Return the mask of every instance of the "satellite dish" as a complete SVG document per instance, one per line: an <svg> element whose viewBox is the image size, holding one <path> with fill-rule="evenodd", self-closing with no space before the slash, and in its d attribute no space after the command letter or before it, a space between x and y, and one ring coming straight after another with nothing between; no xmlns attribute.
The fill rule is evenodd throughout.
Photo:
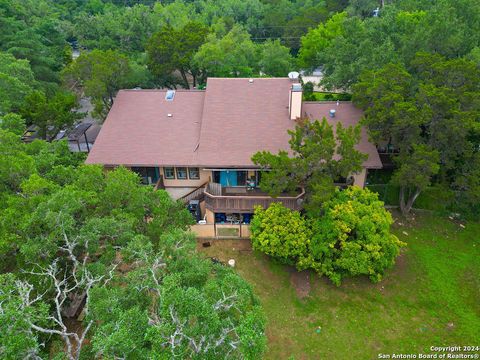
<svg viewBox="0 0 480 360"><path fill-rule="evenodd" d="M293 71L289 73L288 76L291 80L295 80L298 79L300 74L298 72L294 71Z"/></svg>

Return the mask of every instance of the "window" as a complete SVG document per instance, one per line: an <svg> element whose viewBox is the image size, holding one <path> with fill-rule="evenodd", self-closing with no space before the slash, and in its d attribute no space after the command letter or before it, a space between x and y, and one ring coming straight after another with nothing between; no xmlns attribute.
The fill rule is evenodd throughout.
<svg viewBox="0 0 480 360"><path fill-rule="evenodd" d="M142 183L145 184L155 184L158 180L158 169L154 167L132 167L131 170L139 175L142 179Z"/></svg>
<svg viewBox="0 0 480 360"><path fill-rule="evenodd" d="M188 169L189 173L189 179L196 180L200 179L199 168L190 168Z"/></svg>
<svg viewBox="0 0 480 360"><path fill-rule="evenodd" d="M176 169L177 179L187 179L187 168L185 167L177 167Z"/></svg>
<svg viewBox="0 0 480 360"><path fill-rule="evenodd" d="M237 171L237 186L245 186L246 184L247 175L247 171Z"/></svg>
<svg viewBox="0 0 480 360"><path fill-rule="evenodd" d="M175 175L174 168L172 167L165 167L164 170L164 175L165 179L175 179Z"/></svg>

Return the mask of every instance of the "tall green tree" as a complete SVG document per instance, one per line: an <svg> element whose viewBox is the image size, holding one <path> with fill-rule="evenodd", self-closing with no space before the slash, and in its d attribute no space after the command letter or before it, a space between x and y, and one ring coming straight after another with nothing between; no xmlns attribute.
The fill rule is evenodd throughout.
<svg viewBox="0 0 480 360"><path fill-rule="evenodd" d="M129 59L125 55L113 50L94 50L88 53L82 53L77 60L71 63L63 72L63 77L66 84L70 89L75 89L80 92L83 91L85 95L91 98L95 106L94 112L97 117L104 120L112 105L118 90L130 87L135 85L135 80L132 76L132 70Z"/></svg>
<svg viewBox="0 0 480 360"><path fill-rule="evenodd" d="M258 65L259 63L259 49L257 45L253 43L248 33L239 25L235 24L231 30L224 36L219 38L214 34L209 35L206 43L201 46L194 57L193 63L200 69L204 69L207 76L226 77L240 77L251 76L259 71Z"/></svg>
<svg viewBox="0 0 480 360"><path fill-rule="evenodd" d="M365 123L373 140L378 143L392 143L398 151L397 163L398 169L393 181L401 185L400 200L404 213L408 213L419 193L431 183L438 183L454 191L456 180L463 177L468 163L473 162L480 146L478 120L480 113L480 103L476 100L480 93L480 70L475 63L464 59L456 59L448 60L438 54L418 53L410 65L410 73L404 66L390 64L378 70L363 73L358 84L354 86L354 102L365 110Z"/></svg>
<svg viewBox="0 0 480 360"><path fill-rule="evenodd" d="M79 106L77 98L74 94L65 92L58 92L53 96L49 98L43 93L39 91L34 91L25 97L24 103L21 109L21 113L28 123L37 125L39 129L39 134L42 139L52 139L61 129L70 128L74 125L75 121L83 117L83 113L76 112Z"/></svg>
<svg viewBox="0 0 480 360"><path fill-rule="evenodd" d="M324 52L331 44L336 37L342 33L343 29L343 23L347 16L345 12L336 14L329 19L325 24L321 24L317 27L308 31L308 33L301 38L301 48L298 57L299 65L306 69L313 69L324 63Z"/></svg>
<svg viewBox="0 0 480 360"><path fill-rule="evenodd" d="M272 196L277 196L284 192L293 192L300 186L305 188L306 194L305 208L310 211L318 211L320 204L334 194L334 183L341 177L346 178L355 172L361 170L361 166L367 155L360 153L355 147L360 139L360 126L345 128L339 123L334 134L333 126L324 118L321 122L317 120L313 121L305 120L293 130L289 132L291 138L289 142L292 153L291 155L286 151L280 151L277 155L264 151L255 153L251 159L255 164L269 171L263 172L260 187Z"/></svg>
<svg viewBox="0 0 480 360"><path fill-rule="evenodd" d="M6 53L0 52L0 115L7 113L13 110L18 111L22 103L25 96L32 92L35 85L34 75L28 61L16 59L13 55Z"/></svg>
<svg viewBox="0 0 480 360"><path fill-rule="evenodd" d="M197 50L206 40L209 29L203 24L196 22L190 22L178 29L168 26L155 33L149 40L147 45L148 67L155 76L160 86L175 86L178 82L185 88L190 89L190 81L188 76L192 77L191 81L194 88L197 84L197 78L200 74L201 70L193 64L193 57ZM178 71L181 77L180 81L176 80L175 71Z"/></svg>
<svg viewBox="0 0 480 360"><path fill-rule="evenodd" d="M289 72L293 70L294 60L290 53L289 49L281 44L279 40L271 41L271 40L266 42L262 45L259 66L262 72L267 75L277 77L285 77Z"/></svg>

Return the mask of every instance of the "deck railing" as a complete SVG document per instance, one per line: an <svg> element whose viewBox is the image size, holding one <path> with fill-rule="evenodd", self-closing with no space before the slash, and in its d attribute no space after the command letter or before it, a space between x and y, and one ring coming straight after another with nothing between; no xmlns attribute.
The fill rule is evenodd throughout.
<svg viewBox="0 0 480 360"><path fill-rule="evenodd" d="M181 197L179 200L184 202L185 203L189 203L190 200L203 200L203 195L204 197L205 190L209 182L207 181L187 194Z"/></svg>
<svg viewBox="0 0 480 360"><path fill-rule="evenodd" d="M293 210L299 210L302 208L302 204L305 193L303 189L301 191L297 196L281 196L274 198L266 194L264 195L249 195L249 193L236 195L222 195L220 184L209 183L205 190L205 205L207 209L216 212L253 212L255 206L259 205L266 209L271 203L277 202L281 202L284 206Z"/></svg>

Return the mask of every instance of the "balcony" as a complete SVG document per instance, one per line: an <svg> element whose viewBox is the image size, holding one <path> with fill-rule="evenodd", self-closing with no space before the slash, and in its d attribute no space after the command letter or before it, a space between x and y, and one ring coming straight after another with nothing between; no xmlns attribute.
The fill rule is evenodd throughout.
<svg viewBox="0 0 480 360"><path fill-rule="evenodd" d="M205 198L205 204L206 208L214 212L229 213L252 213L255 206L259 205L266 209L271 203L280 202L286 207L293 210L301 210L302 204L305 193L303 189L299 191L297 195L282 194L278 197L274 198L263 192L258 189L247 190L247 187L223 187L217 183L209 183L206 187L204 192Z"/></svg>

